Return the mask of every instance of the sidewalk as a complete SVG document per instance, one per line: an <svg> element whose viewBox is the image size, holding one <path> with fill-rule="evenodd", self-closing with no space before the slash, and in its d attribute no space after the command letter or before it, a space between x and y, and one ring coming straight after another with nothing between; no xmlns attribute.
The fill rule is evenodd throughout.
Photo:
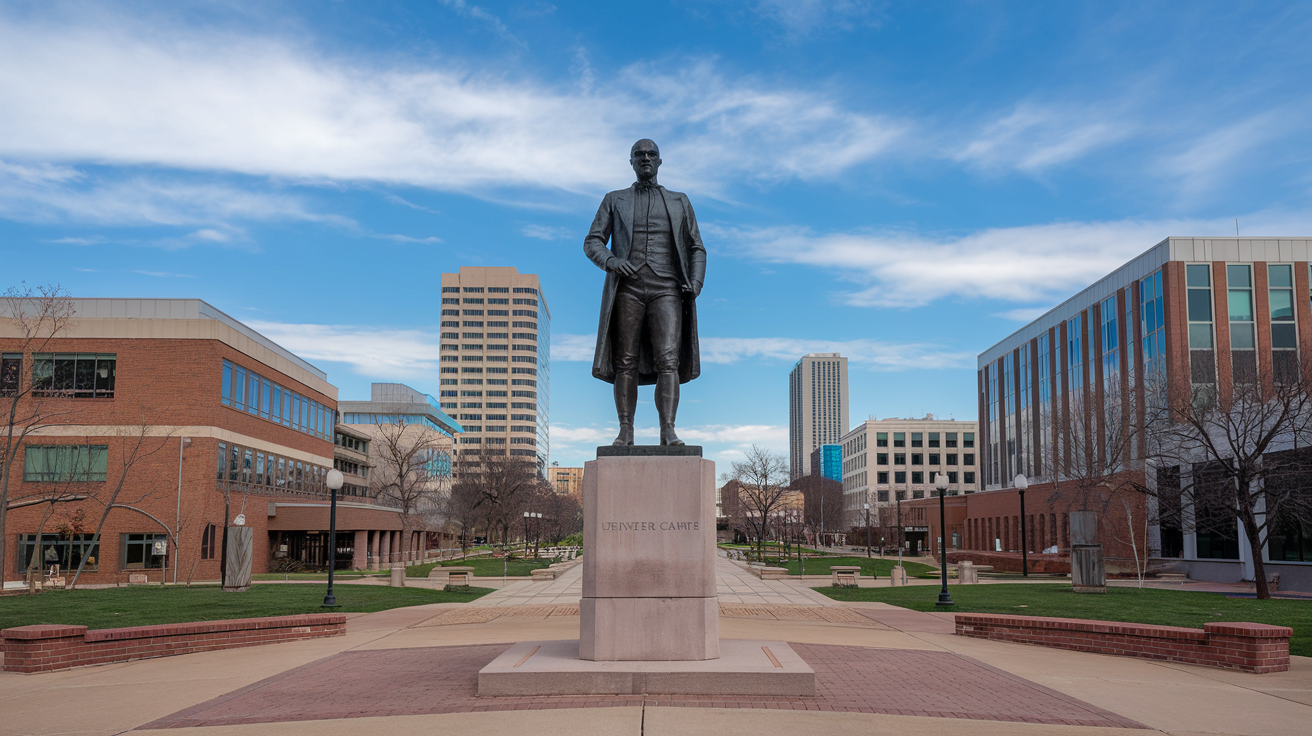
<svg viewBox="0 0 1312 736"><path fill-rule="evenodd" d="M440 732L665 735L940 734L1092 736L1121 733L1294 735L1306 733L1312 718L1312 658L1295 657L1290 672L1256 675L952 636L952 613L920 613L880 603L838 603L789 581L762 581L724 558L716 563L721 582L722 638L785 640L817 671L820 695L814 699L705 697L476 698L476 671L515 641L577 638L581 566L552 581L520 581L470 604L437 604L350 616L345 637L204 653L36 675L0 674L0 735L153 733L162 736L237 736L272 733L311 736L386 732L391 736Z"/></svg>

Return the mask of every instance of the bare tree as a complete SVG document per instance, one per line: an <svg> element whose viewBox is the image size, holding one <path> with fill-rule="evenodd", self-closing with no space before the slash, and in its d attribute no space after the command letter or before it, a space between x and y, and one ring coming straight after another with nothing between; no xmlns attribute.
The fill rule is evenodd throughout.
<svg viewBox="0 0 1312 736"><path fill-rule="evenodd" d="M788 468L784 457L771 452L767 449L754 445L742 460L733 462L730 471L722 480L737 481L738 504L741 509L741 521L757 540L757 557L761 556L763 543L772 521L772 514L779 508L788 492Z"/></svg>
<svg viewBox="0 0 1312 736"><path fill-rule="evenodd" d="M487 453L463 455L458 467L457 485L465 484L478 496L477 507L490 539L494 529L500 531L500 538L503 543L508 540L512 525L521 514L524 501L537 487L540 481L533 462L515 457L500 454Z"/></svg>
<svg viewBox="0 0 1312 736"><path fill-rule="evenodd" d="M483 496L476 483L468 482L464 477L456 479L446 499L445 508L445 517L459 529L462 555L467 553L468 543L480 519Z"/></svg>
<svg viewBox="0 0 1312 736"><path fill-rule="evenodd" d="M1262 553L1273 531L1291 524L1312 522L1312 396L1310 379L1296 375L1265 376L1235 360L1231 389L1219 393L1209 384L1194 384L1189 395L1171 403L1169 412L1157 418L1148 434L1150 466L1155 469L1153 485L1145 483L1145 491L1154 496L1158 521L1171 522L1185 533L1214 534L1235 541L1236 523L1244 529L1254 569L1257 597L1265 600L1270 594Z"/></svg>
<svg viewBox="0 0 1312 736"><path fill-rule="evenodd" d="M804 518L803 523L816 534L824 532L836 532L842 529L844 510L843 486L841 482L819 475L807 475L796 479L791 486L794 490L799 490L803 495Z"/></svg>
<svg viewBox="0 0 1312 736"><path fill-rule="evenodd" d="M0 408L4 412L3 443L0 447L0 540L6 539L6 518L10 506L11 478L13 471L10 461L30 435L51 424L55 418L68 412L55 412L39 395L37 382L31 378L32 365L30 354L48 351L51 342L68 331L74 316L74 306L69 294L58 286L44 286L34 289L24 286L8 289L0 299L0 309L5 319L0 328L0 337L8 338L6 352L20 353L19 359L0 362ZM5 545L0 542L0 571L6 570Z"/></svg>
<svg viewBox="0 0 1312 736"><path fill-rule="evenodd" d="M371 443L372 457L375 466L370 472L369 482L371 495L397 509L402 523L402 538L408 545L414 531L424 523L426 515L442 510L448 487L446 483L450 466L448 438L421 425L400 423L380 424Z"/></svg>
<svg viewBox="0 0 1312 736"><path fill-rule="evenodd" d="M144 515L158 523L172 539L174 533L167 524L137 506L156 492L160 488L151 481L136 477L133 472L138 464L163 449L169 439L169 434L157 434L146 420L146 412L143 408L142 421L137 427L120 431L116 436L123 440L117 446L118 462L112 475L107 472L104 495L91 495L92 500L100 503L103 508L90 545L90 550L98 550L104 525L110 514L115 508L133 511ZM75 588L88 561L88 555L83 555L69 588ZM131 497L122 496L131 478ZM174 554L180 553L174 538Z"/></svg>

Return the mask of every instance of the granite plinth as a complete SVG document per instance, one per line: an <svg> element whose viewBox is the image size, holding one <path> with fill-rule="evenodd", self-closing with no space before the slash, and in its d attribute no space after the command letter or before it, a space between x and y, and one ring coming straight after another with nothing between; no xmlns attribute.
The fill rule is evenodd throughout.
<svg viewBox="0 0 1312 736"><path fill-rule="evenodd" d="M581 653L587 659L660 660L707 660L719 656L717 595L715 569L715 463L694 455L602 457L586 464L584 476L584 520L585 548L581 608Z"/></svg>
<svg viewBox="0 0 1312 736"><path fill-rule="evenodd" d="M720 642L721 657L705 661L586 661L579 658L579 642L573 640L518 642L479 671L478 696L508 696L648 694L757 695L763 696L812 697L816 695L815 672L785 641L727 640Z"/></svg>
<svg viewBox="0 0 1312 736"><path fill-rule="evenodd" d="M702 457L702 446L635 445L627 446L617 446L609 445L597 447L597 457L661 457L666 456L689 457Z"/></svg>

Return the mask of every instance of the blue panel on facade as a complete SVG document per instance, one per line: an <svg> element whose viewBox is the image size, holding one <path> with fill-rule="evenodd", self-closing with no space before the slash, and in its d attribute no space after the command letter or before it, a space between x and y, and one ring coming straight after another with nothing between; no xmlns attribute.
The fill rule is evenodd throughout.
<svg viewBox="0 0 1312 736"><path fill-rule="evenodd" d="M837 444L821 445L821 473L823 477L841 482L842 480L842 446Z"/></svg>

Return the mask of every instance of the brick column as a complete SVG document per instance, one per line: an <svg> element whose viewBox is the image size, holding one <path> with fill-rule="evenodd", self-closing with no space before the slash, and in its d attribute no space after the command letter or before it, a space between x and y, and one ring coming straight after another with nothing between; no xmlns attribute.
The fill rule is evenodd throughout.
<svg viewBox="0 0 1312 736"><path fill-rule="evenodd" d="M391 532L385 531L378 532L381 538L379 546L379 552L380 566L386 568L390 568L391 556Z"/></svg>

